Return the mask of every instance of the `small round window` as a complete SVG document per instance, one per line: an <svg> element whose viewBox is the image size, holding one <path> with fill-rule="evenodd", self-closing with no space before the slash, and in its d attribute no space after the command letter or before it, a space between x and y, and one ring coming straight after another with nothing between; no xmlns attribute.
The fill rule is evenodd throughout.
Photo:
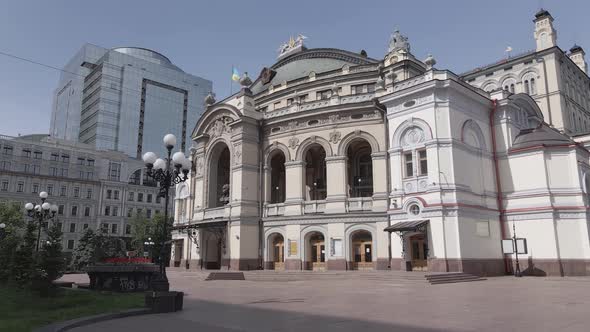
<svg viewBox="0 0 590 332"><path fill-rule="evenodd" d="M421 210L420 211L420 206L417 204L413 204L409 206L408 210L409 214L415 216L419 215Z"/></svg>

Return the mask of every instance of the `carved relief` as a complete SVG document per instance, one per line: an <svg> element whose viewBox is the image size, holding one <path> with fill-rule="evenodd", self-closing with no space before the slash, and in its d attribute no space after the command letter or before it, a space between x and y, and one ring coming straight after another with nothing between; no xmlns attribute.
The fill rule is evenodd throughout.
<svg viewBox="0 0 590 332"><path fill-rule="evenodd" d="M404 135L401 141L402 145L402 146L406 146L415 145L419 143L423 142L425 137L422 129L414 126L409 128L405 131Z"/></svg>
<svg viewBox="0 0 590 332"><path fill-rule="evenodd" d="M337 144L341 139L341 132L336 130L335 130L329 134L329 141L334 144Z"/></svg>
<svg viewBox="0 0 590 332"><path fill-rule="evenodd" d="M299 143L299 139L296 137L294 136L290 138L288 142L288 147L292 149L296 149L298 147Z"/></svg>
<svg viewBox="0 0 590 332"><path fill-rule="evenodd" d="M197 175L202 175L203 173L203 158L197 158L196 165L196 171Z"/></svg>
<svg viewBox="0 0 590 332"><path fill-rule="evenodd" d="M234 146L234 157L233 155L234 164L237 165L241 163L242 150L242 146L241 145L238 145Z"/></svg>
<svg viewBox="0 0 590 332"><path fill-rule="evenodd" d="M212 125L211 124L207 132L210 137L212 138L220 136L226 134L230 134L231 130L229 124L233 121L230 117L222 116L214 121Z"/></svg>
<svg viewBox="0 0 590 332"><path fill-rule="evenodd" d="M422 180L419 182L419 186L421 190L426 190L427 186L427 184L428 184L426 180Z"/></svg>

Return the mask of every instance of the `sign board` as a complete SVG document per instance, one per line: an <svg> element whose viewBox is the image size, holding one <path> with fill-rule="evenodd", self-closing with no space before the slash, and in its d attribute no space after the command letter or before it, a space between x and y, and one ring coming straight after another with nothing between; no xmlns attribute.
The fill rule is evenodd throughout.
<svg viewBox="0 0 590 332"><path fill-rule="evenodd" d="M290 248L289 252L290 256L296 256L298 253L297 241L295 241L291 240L289 245L290 245L289 249Z"/></svg>
<svg viewBox="0 0 590 332"><path fill-rule="evenodd" d="M148 257L149 255L149 254L146 250L143 254L144 257Z"/></svg>
<svg viewBox="0 0 590 332"><path fill-rule="evenodd" d="M331 255L334 256L339 256L337 257L343 256L342 253L342 239L332 239L331 251Z"/></svg>
<svg viewBox="0 0 590 332"><path fill-rule="evenodd" d="M502 245L502 250L503 254L513 254L514 252L514 243L512 239L503 239L501 243Z"/></svg>
<svg viewBox="0 0 590 332"><path fill-rule="evenodd" d="M527 242L525 238L517 238L516 241L516 248L518 252L518 254L528 254Z"/></svg>

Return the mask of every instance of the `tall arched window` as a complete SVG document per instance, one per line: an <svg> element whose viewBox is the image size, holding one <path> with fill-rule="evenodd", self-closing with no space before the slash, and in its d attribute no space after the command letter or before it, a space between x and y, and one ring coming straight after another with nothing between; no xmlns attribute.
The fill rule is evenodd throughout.
<svg viewBox="0 0 590 332"><path fill-rule="evenodd" d="M314 144L309 147L305 155L305 176L306 192L305 194L306 200L325 200L327 195L326 178L326 160L325 162L326 153L323 147L318 144Z"/></svg>
<svg viewBox="0 0 590 332"><path fill-rule="evenodd" d="M356 139L348 146L347 153L348 189L349 197L371 197L373 194L373 177L372 166L371 147L367 141L360 139Z"/></svg>
<svg viewBox="0 0 590 332"><path fill-rule="evenodd" d="M515 80L511 78L507 78L509 79L504 80L503 85L503 89L512 93L515 93Z"/></svg>
<svg viewBox="0 0 590 332"><path fill-rule="evenodd" d="M270 162L271 172L271 184L270 188L271 192L271 203L281 203L285 201L285 157L282 151L279 150L273 154Z"/></svg>
<svg viewBox="0 0 590 332"><path fill-rule="evenodd" d="M230 195L230 152L228 147L224 144L217 144L214 148L214 150L211 154L211 159L209 165L209 187L208 185L209 193L209 199L208 204L209 208L221 207L229 203Z"/></svg>

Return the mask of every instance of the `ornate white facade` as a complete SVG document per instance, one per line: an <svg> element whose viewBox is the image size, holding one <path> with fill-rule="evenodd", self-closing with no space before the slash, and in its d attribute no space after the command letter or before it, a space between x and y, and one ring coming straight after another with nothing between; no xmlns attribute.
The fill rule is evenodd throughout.
<svg viewBox="0 0 590 332"><path fill-rule="evenodd" d="M388 52L381 60L338 49L307 49L299 42L296 49L283 48L276 64L264 69L254 83L246 76L241 79L242 91L219 102L209 95L207 110L194 128L191 155L194 164L190 180L178 186L172 263L192 268L317 270L374 269L460 271L489 275L504 274L512 269L512 257L501 254L501 239L511 237L513 229L528 242L528 254L520 256L524 272L563 275L590 275L590 251L588 218L589 152L569 135L573 132L567 121L558 122L569 109L553 107L551 99L544 105L542 85L552 86L554 77L534 72L538 94L531 94L529 71L523 70L518 82L528 81L529 94L517 89L480 89L477 71L461 78L449 71L435 69L432 55L422 62L411 54L408 39L396 31L391 37ZM555 47L556 34L536 29L543 46ZM589 85L582 86L562 78L558 84L571 84L588 95ZM577 66L571 58L564 56L562 66ZM536 19L550 17L548 13L539 12ZM540 58L547 49L541 48L537 53Z"/></svg>

